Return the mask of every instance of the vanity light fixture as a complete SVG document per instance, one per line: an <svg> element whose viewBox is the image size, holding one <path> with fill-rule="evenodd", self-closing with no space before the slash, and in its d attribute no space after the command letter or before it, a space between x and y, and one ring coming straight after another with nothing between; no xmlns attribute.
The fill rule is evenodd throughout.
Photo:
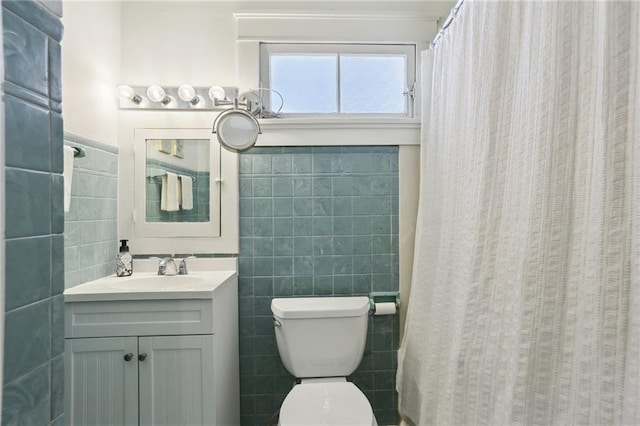
<svg viewBox="0 0 640 426"><path fill-rule="evenodd" d="M201 96L197 95L195 90L193 86L187 84L183 84L178 87L178 95L180 99L188 103L193 106L198 105L202 99Z"/></svg>
<svg viewBox="0 0 640 426"><path fill-rule="evenodd" d="M152 85L147 88L147 92L146 92L148 99L154 102L160 103L166 106L172 101L171 97L167 96L164 90L161 86L157 85Z"/></svg>
<svg viewBox="0 0 640 426"><path fill-rule="evenodd" d="M119 85L116 89L116 97L120 100L126 101L130 101L137 105L139 105L142 101L142 97L135 93L134 89L127 85Z"/></svg>
<svg viewBox="0 0 640 426"><path fill-rule="evenodd" d="M214 106L218 106L226 102L230 102L226 95L226 92L224 88L220 86L211 86L208 91L209 98L214 102Z"/></svg>
<svg viewBox="0 0 640 426"><path fill-rule="evenodd" d="M226 109L233 104L232 99L238 97L238 88L227 86L194 86L190 84L183 84L179 86L164 86L154 85L136 86L120 85L116 90L116 95L118 99L118 107L122 110L179 110L218 111Z"/></svg>
<svg viewBox="0 0 640 426"><path fill-rule="evenodd" d="M194 87L188 84L183 84L178 87L168 87L164 88L158 85L151 85L146 88L146 97L137 94L136 91L145 92L145 87L121 85L116 89L116 94L120 102L119 109L168 110L192 110L196 107L199 111L212 110L217 111L224 110L215 117L212 127L212 133L216 134L218 140L223 147L234 152L240 152L248 149L255 145L258 137L262 132L258 117L279 117L279 111L270 115L264 115L270 111L263 111L263 102L261 90L274 90L270 89L256 89L238 94L238 88L217 86L203 87ZM282 96L276 92L280 97L282 103Z"/></svg>

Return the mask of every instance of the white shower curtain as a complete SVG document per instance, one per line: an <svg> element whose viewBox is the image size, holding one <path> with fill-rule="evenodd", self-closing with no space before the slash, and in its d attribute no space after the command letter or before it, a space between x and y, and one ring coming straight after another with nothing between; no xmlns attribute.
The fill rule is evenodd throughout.
<svg viewBox="0 0 640 426"><path fill-rule="evenodd" d="M470 425L588 425L640 425L640 97L639 38L640 4L635 2L467 1L435 49L425 52L423 77L433 85L425 90L420 201L412 288L397 378L401 413L413 424Z"/></svg>

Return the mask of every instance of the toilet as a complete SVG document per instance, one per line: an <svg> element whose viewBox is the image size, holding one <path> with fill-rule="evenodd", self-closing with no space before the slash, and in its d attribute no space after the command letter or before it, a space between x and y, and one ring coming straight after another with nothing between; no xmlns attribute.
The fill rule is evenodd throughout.
<svg viewBox="0 0 640 426"><path fill-rule="evenodd" d="M271 309L273 313L276 342L282 362L288 371L300 381L287 395L280 409L278 425L287 426L337 425L342 426L378 426L371 406L364 393L353 384L347 381L346 377L355 371L363 356L367 335L369 301L368 297L318 297L314 298L277 298L272 300Z"/></svg>

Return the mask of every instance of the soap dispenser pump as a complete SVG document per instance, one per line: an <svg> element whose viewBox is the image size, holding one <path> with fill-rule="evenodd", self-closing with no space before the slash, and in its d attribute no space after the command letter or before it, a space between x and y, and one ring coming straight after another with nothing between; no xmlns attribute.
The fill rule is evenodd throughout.
<svg viewBox="0 0 640 426"><path fill-rule="evenodd" d="M117 258L117 262L116 275L119 277L123 277L132 275L133 268L132 265L132 257L129 251L129 248L127 244L128 240L124 239L125 240L120 240L121 244Z"/></svg>

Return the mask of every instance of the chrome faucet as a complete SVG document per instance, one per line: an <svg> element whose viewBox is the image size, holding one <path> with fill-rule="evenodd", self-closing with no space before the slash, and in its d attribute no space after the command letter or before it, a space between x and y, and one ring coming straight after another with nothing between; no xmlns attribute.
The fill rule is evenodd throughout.
<svg viewBox="0 0 640 426"><path fill-rule="evenodd" d="M178 272L176 266L175 261L172 257L168 257L160 260L158 267L158 271L157 275L170 276L176 275Z"/></svg>
<svg viewBox="0 0 640 426"><path fill-rule="evenodd" d="M178 268L177 274L180 275L188 275L187 264L187 260L189 259L196 258L196 257L192 255L184 258L180 261Z"/></svg>

